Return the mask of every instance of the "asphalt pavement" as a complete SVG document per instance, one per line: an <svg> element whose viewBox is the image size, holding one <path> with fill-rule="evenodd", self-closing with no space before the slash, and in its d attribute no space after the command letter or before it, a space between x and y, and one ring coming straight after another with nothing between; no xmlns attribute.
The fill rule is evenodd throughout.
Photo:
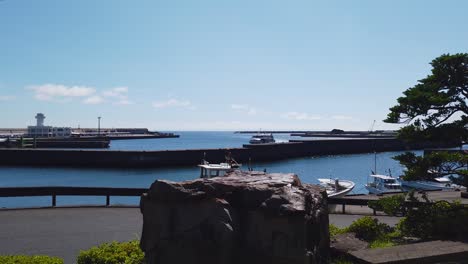
<svg viewBox="0 0 468 264"><path fill-rule="evenodd" d="M43 255L56 256L64 259L66 264L75 263L80 250L85 250L105 242L118 241L126 241L140 238L142 225L142 216L138 208L93 207L87 208L80 207L78 208L52 208L32 209L0 210L0 255L22 254L29 255ZM346 215L330 214L330 223L344 228L363 215ZM395 225L400 218L384 216L376 216L379 220L390 225Z"/></svg>

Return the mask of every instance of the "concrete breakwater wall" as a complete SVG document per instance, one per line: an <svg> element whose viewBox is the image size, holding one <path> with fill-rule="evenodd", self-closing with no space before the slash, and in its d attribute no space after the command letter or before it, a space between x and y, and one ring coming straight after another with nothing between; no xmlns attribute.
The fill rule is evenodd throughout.
<svg viewBox="0 0 468 264"><path fill-rule="evenodd" d="M331 140L301 141L285 143L256 145L245 145L241 148L215 149L170 150L162 151L120 151L98 150L18 149L0 149L0 165L23 166L62 166L85 167L155 167L178 166L193 166L199 164L203 158L212 163L224 162L228 150L236 161L246 164L251 158L252 162L269 161L299 157L310 156L360 153L404 150L440 147L452 147L457 144L437 144L429 142L422 144L407 144L395 139L345 139L341 140Z"/></svg>

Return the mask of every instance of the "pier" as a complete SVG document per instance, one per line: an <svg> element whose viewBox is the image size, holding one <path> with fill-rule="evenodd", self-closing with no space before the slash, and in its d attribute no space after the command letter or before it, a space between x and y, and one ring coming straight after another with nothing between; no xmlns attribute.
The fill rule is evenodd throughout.
<svg viewBox="0 0 468 264"><path fill-rule="evenodd" d="M229 152L236 161L244 163L270 161L311 156L368 153L376 152L410 150L439 147L454 147L458 144L439 144L432 142L409 144L396 139L342 139L338 140L328 139L329 140L300 141L300 140L284 143L245 145L240 148L200 149L149 151L128 151L53 149L0 149L0 165L19 166L61 166L84 167L133 167L137 168L154 167L196 166L204 159L212 163L225 162L225 155Z"/></svg>

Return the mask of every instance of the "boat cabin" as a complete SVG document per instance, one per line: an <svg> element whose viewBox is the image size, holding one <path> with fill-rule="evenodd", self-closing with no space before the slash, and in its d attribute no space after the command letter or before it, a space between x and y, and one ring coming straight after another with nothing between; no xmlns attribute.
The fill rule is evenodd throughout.
<svg viewBox="0 0 468 264"><path fill-rule="evenodd" d="M373 179L373 181L369 183L369 186L377 189L384 190L400 190L401 188L401 184L397 182L398 181L394 178L390 176L385 175L381 175L375 174L377 175L370 175Z"/></svg>
<svg viewBox="0 0 468 264"><path fill-rule="evenodd" d="M263 133L265 134L257 134L251 137L250 141L248 142L251 144L262 144L271 143L275 143L275 140L272 134L267 134Z"/></svg>
<svg viewBox="0 0 468 264"><path fill-rule="evenodd" d="M223 176L227 174L225 173L232 171L234 167L227 163L213 164L207 163L206 161L206 163L198 165L201 169L200 174L200 178L210 178L214 177Z"/></svg>

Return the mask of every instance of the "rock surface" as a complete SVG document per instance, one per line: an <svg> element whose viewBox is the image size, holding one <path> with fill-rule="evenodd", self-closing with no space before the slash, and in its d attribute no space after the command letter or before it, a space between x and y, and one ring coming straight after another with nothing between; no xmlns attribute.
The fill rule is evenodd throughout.
<svg viewBox="0 0 468 264"><path fill-rule="evenodd" d="M345 234L340 234L335 236L331 241L331 248L332 254L334 253L338 255L342 255L352 251L363 250L369 248L369 243L365 241L361 240L356 237L354 233L343 233Z"/></svg>
<svg viewBox="0 0 468 264"><path fill-rule="evenodd" d="M150 264L181 263L219 264L224 263L289 263L327 263L329 255L328 213L324 190L317 185L302 184L296 174L268 174L261 172L247 172L235 171L225 176L181 182L158 180L153 183L147 194L142 196L140 206L143 216L143 227L141 246Z"/></svg>

